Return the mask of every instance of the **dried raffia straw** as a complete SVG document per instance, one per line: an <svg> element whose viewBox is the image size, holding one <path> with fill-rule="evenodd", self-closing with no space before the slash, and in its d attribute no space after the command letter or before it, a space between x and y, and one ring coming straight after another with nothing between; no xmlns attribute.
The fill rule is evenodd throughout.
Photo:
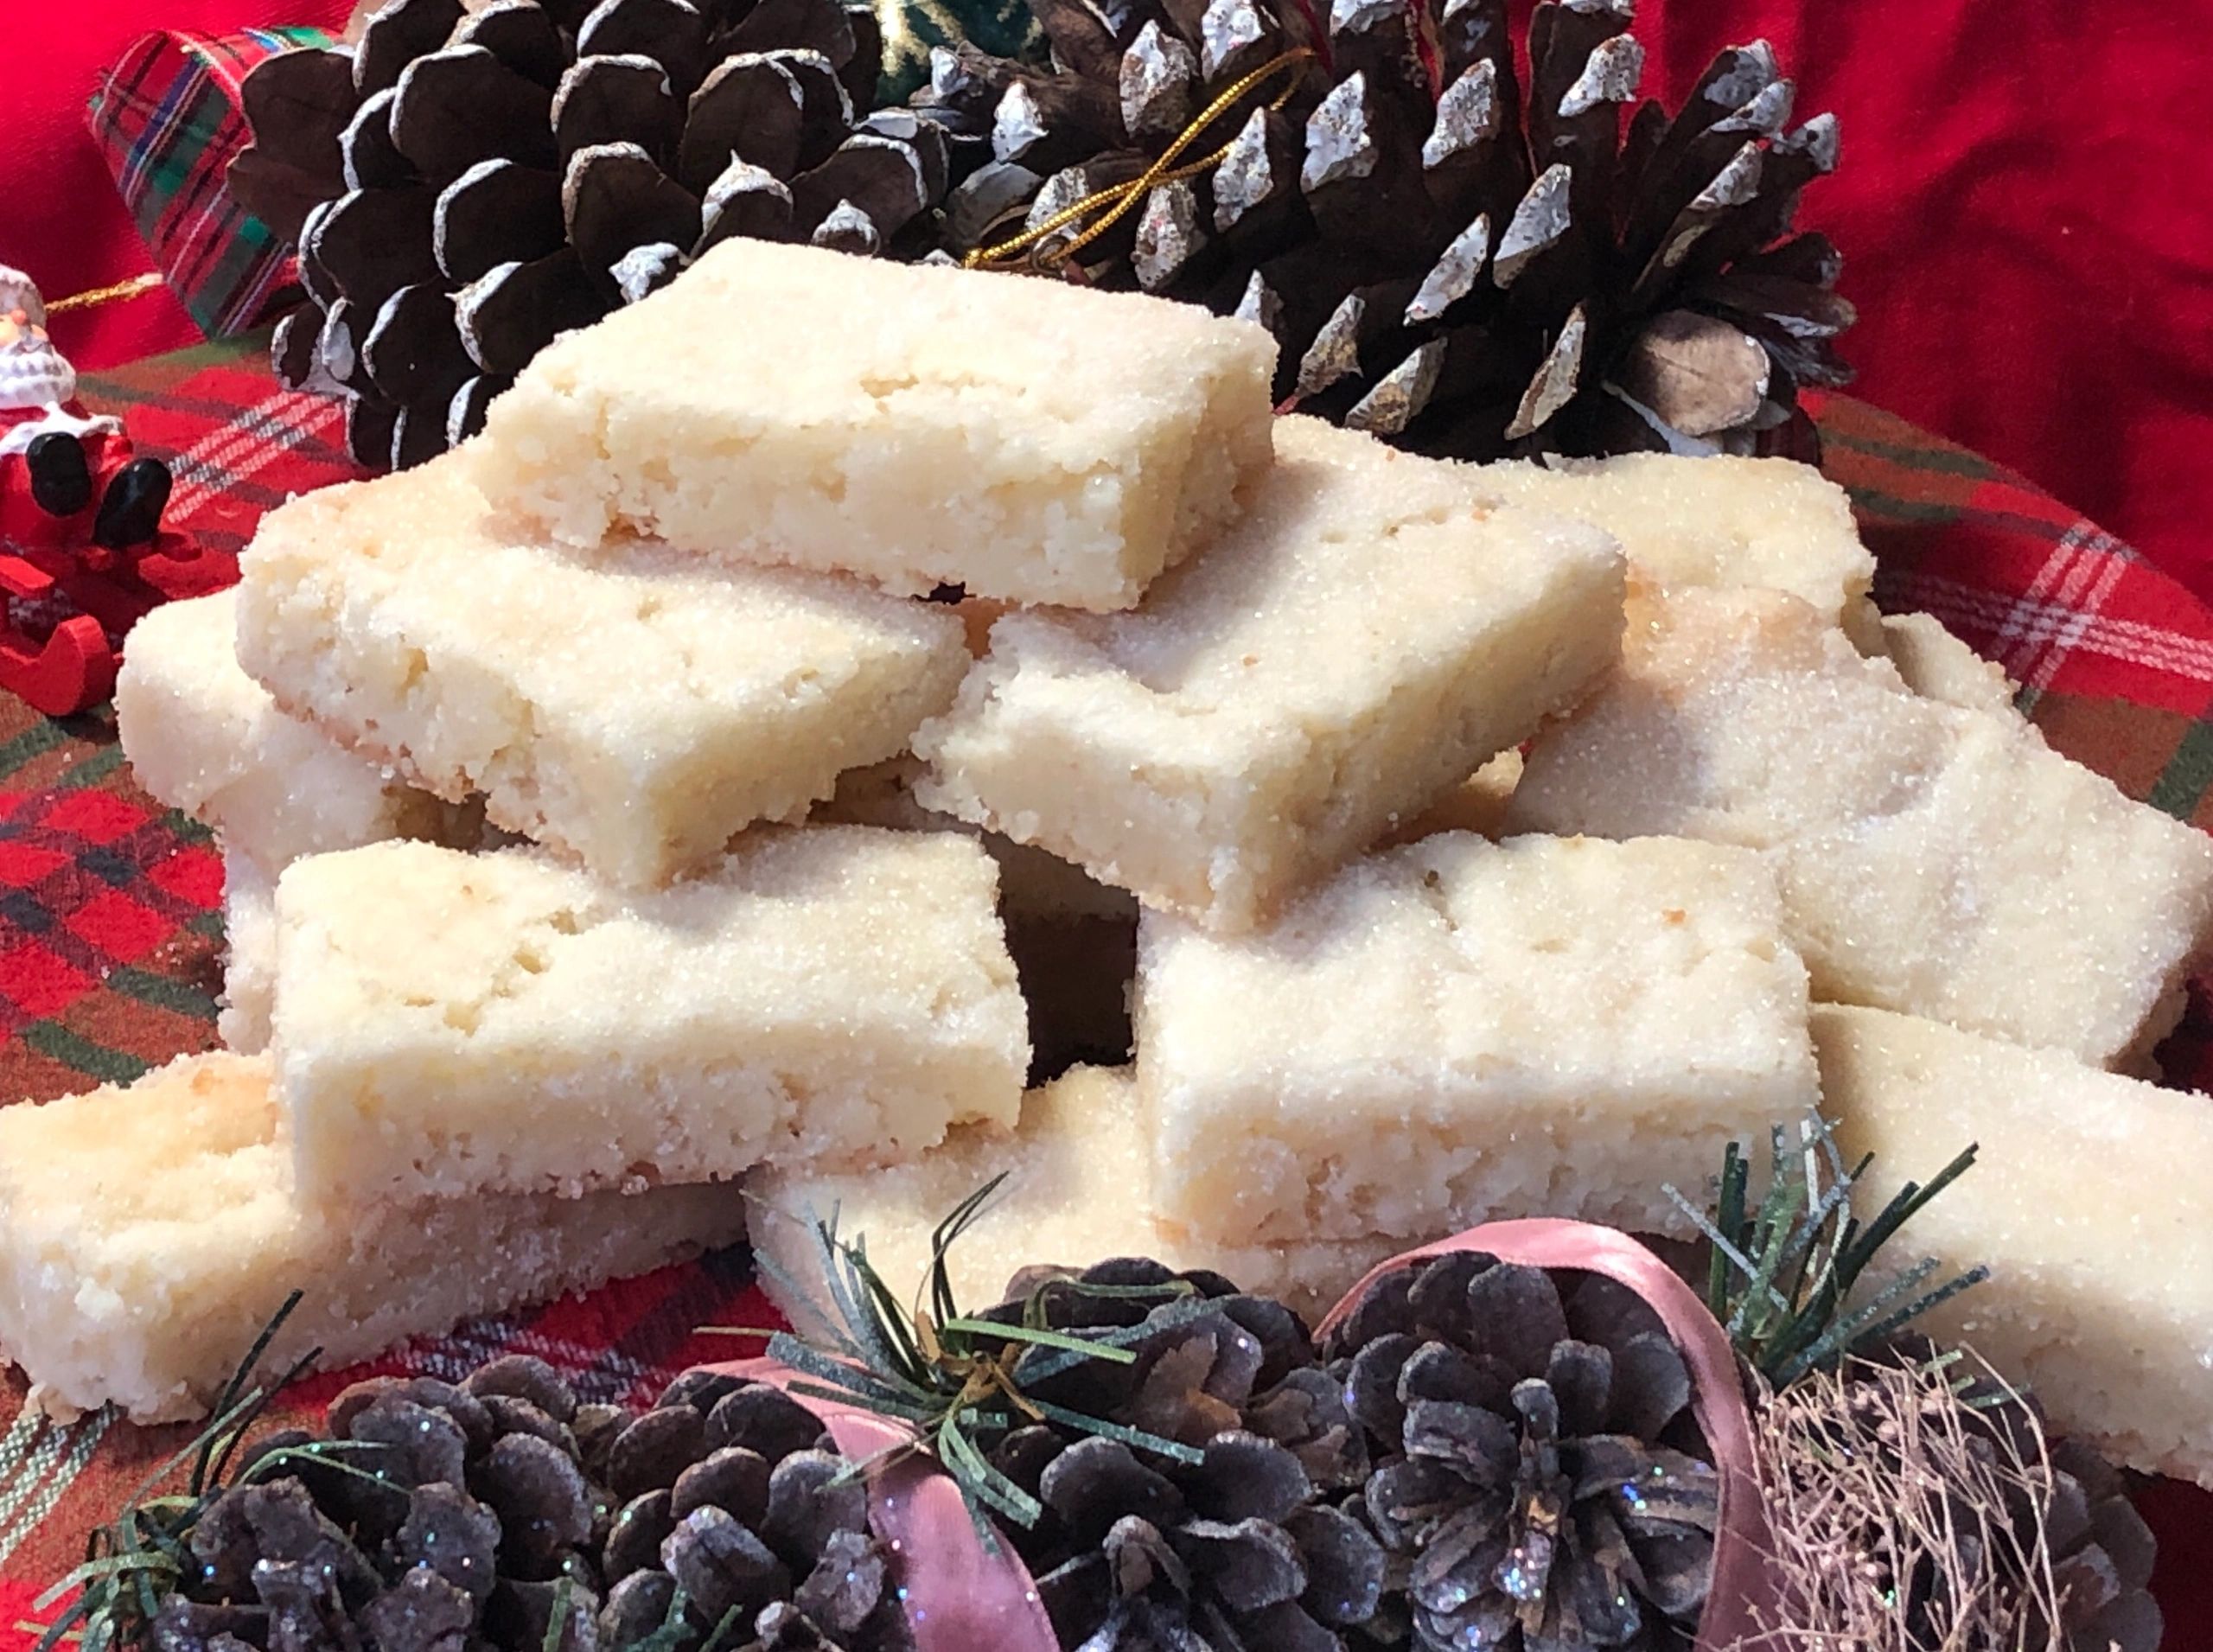
<svg viewBox="0 0 2213 1652"><path fill-rule="evenodd" d="M1201 159L1177 166L1178 158L1241 99L1275 76L1292 71L1266 107L1280 111L1296 91L1305 64L1317 57L1312 48L1291 48L1235 80L1203 109L1141 175L1085 196L1039 224L993 246L972 250L963 261L966 268L976 269L1027 268L1041 271L1056 267L1107 230L1157 186L1205 174L1222 163L1232 146L1228 143ZM1062 244L1046 247L1049 239L1103 206L1108 210ZM1027 258L1014 257L1034 248Z"/></svg>
<svg viewBox="0 0 2213 1652"><path fill-rule="evenodd" d="M1755 1432L1767 1508L1776 1616L1739 1643L1742 1652L2061 1652L2068 1644L2044 1521L2053 1504L2057 1475L2035 1412L1972 1354L1925 1360L1853 1361L1806 1375L1780 1392L1766 1388L1755 1409ZM2006 1402L2000 1419L1978 1402L1978 1395Z"/></svg>

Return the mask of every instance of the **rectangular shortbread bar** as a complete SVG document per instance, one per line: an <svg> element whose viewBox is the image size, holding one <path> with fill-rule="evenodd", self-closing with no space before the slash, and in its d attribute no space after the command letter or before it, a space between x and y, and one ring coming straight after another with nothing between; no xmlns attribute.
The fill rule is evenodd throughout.
<svg viewBox="0 0 2213 1652"><path fill-rule="evenodd" d="M1683 1228L1660 1184L1700 1185L1729 1139L1763 1140L1772 1124L1802 1119L1817 1100L1804 969L1784 940L1773 879L1757 854L1682 840L1489 839L1452 832L1359 860L1258 934L1225 939L1155 911L1141 917L1135 1017L1138 1075L1153 1132L1157 1211L1181 1230L1231 1242L1436 1236L1491 1217L1574 1216L1650 1232Z"/></svg>
<svg viewBox="0 0 2213 1652"><path fill-rule="evenodd" d="M472 456L487 492L577 545L595 547L612 528L653 534L698 553L857 573L907 594L950 581L982 597L1110 610L1134 605L1150 579L1204 545L1236 514L1239 494L1269 462L1273 342L1260 327L1146 297L871 259L754 239L729 239L660 293L544 350L495 405Z"/></svg>
<svg viewBox="0 0 2213 1652"><path fill-rule="evenodd" d="M276 970L275 877L252 857L226 847L225 851L223 996L217 1022L218 1035L226 1049L241 1054L258 1054L268 1045Z"/></svg>
<svg viewBox="0 0 2213 1652"><path fill-rule="evenodd" d="M1870 653L1880 653L1878 617L1868 599L1875 561L1858 535L1846 493L1813 467L1783 459L1632 454L1600 461L1565 461L1552 469L1522 462L1486 466L1484 478L1510 501L1585 520L1619 539L1636 579L1664 590L1688 587L1765 587L1783 590L1803 599Z"/></svg>
<svg viewBox="0 0 2213 1652"><path fill-rule="evenodd" d="M748 1183L750 1233L768 1292L802 1330L824 1304L812 1222L835 1214L841 1237L864 1240L869 1259L901 1302L912 1301L930 1268L933 1230L953 1209L996 1176L1006 1178L988 1209L948 1252L947 1262L957 1302L975 1310L999 1303L1017 1271L1034 1266L1081 1268L1113 1257L1147 1256L1174 1267L1204 1267L1223 1274L1244 1289L1278 1297L1311 1317L1319 1317L1370 1267L1407 1247L1406 1241L1378 1237L1237 1247L1196 1241L1157 1223L1146 1201L1152 1162L1130 1068L1079 1067L1025 1097L1017 1130L964 1126L911 1164L865 1175L765 1174Z"/></svg>
<svg viewBox="0 0 2213 1652"><path fill-rule="evenodd" d="M1252 927L1291 890L1331 870L1577 699L1618 654L1624 575L1613 542L1595 530L1533 512L1496 507L1478 469L1419 457L1308 418L1279 420L1279 456L1243 521L1206 554L1164 579L1137 613L1113 617L1017 611L999 619L953 711L921 730L914 749L933 766L921 800L1081 864L1102 880L1227 931Z"/></svg>
<svg viewBox="0 0 2213 1652"><path fill-rule="evenodd" d="M34 1402L63 1416L113 1403L141 1423L203 1413L268 1319L294 1288L306 1294L269 1350L265 1368L280 1371L310 1347L322 1346L327 1369L370 1356L416 1335L441 1333L469 1316L547 1300L737 1240L744 1226L739 1201L729 1189L698 1186L570 1200L511 1196L410 1205L318 1207L296 1200L265 1060L221 1053L176 1060L132 1084L46 1103L0 1107L0 1349L28 1373Z"/></svg>
<svg viewBox="0 0 2213 1652"><path fill-rule="evenodd" d="M1974 1349L2012 1381L2026 1383L2059 1432L2089 1441L2129 1468L2213 1484L2213 1382L2208 1375L2213 1314L2213 1100L2082 1067L2061 1052L2027 1049L1888 1012L1822 1005L1813 1018L1827 1112L1837 1118L1847 1161L1873 1153L1862 1211L1875 1210L1907 1179L1924 1182L1971 1142L1980 1146L1976 1164L1915 1216L1895 1247L1902 1259L1937 1254L1950 1272L1987 1263L1993 1277L1934 1311L1928 1323L1933 1335Z"/></svg>
<svg viewBox="0 0 2213 1652"><path fill-rule="evenodd" d="M851 581L781 571L715 572L660 547L631 546L626 561L590 566L555 554L492 515L450 456L373 482L321 489L269 514L244 558L239 657L281 702L444 797L481 791L494 823L572 852L604 877L631 886L656 884L714 859L734 832L753 821L795 820L832 791L840 771L896 755L923 718L946 708L968 660L960 619L947 608L886 596Z"/></svg>
<svg viewBox="0 0 2213 1652"><path fill-rule="evenodd" d="M452 805L403 782L379 762L348 751L311 724L288 717L238 663L235 645L238 592L234 587L215 594L163 604L132 628L114 693L118 735L136 778L150 794L221 832L227 850L249 854L271 873L297 857L405 836L470 845L482 826L481 805Z"/></svg>
<svg viewBox="0 0 2213 1652"><path fill-rule="evenodd" d="M479 1190L558 1191L731 1177L767 1159L886 1162L937 1143L950 1123L1015 1118L1028 1065L1023 1005L994 906L994 864L972 839L851 826L750 833L717 870L671 889L621 897L579 871L530 850L473 857L418 844L391 844L293 863L277 887L277 970L271 1043L304 1190L321 1196L456 1195Z"/></svg>
<svg viewBox="0 0 2213 1652"><path fill-rule="evenodd" d="M2011 709L1971 708L1910 693L1888 660L1864 659L1804 603L1776 592L1687 591L1636 608L1623 667L1575 716L1536 741L1508 815L1515 828L1623 838L1673 833L1766 850L1776 869L1793 941L1808 960L1815 998L1925 1016L1995 1036L2064 1049L2092 1064L2125 1066L2140 1059L2180 1014L2183 974L2213 934L2213 842L2056 753Z"/></svg>

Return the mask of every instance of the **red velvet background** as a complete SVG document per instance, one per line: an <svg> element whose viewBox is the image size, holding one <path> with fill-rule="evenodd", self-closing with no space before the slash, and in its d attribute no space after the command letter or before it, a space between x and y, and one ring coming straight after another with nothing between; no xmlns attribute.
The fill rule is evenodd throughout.
<svg viewBox="0 0 2213 1652"><path fill-rule="evenodd" d="M1845 286L1863 316L1845 347L1863 373L1857 393L2013 466L2211 595L2213 589L2213 201L2204 149L2213 131L2213 0L1645 0L1638 31L1652 51L1646 88L1676 99L1719 45L1766 35L1801 80L1801 114L1834 108L1844 124L1844 170L1808 192L1805 218L1831 231L1849 258ZM51 297L103 284L149 266L81 125L81 105L98 73L139 29L284 22L338 24L346 0L35 0L10 20L0 56L0 259L27 266ZM167 295L157 294L61 322L56 332L84 366L109 364L188 341L191 323Z"/></svg>
<svg viewBox="0 0 2213 1652"><path fill-rule="evenodd" d="M153 263L85 125L85 105L104 72L141 35L160 27L215 33L264 24L302 23L337 29L348 13L348 0L30 0L14 9L0 37L0 262L27 270L48 300L108 285L154 268ZM51 329L58 344L81 370L105 367L198 341L199 330L175 297L158 289L124 302L54 317Z"/></svg>

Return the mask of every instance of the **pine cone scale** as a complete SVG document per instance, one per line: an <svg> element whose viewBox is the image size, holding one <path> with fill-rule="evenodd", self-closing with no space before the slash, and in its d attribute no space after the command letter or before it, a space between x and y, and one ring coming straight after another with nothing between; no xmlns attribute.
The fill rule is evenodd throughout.
<svg viewBox="0 0 2213 1652"><path fill-rule="evenodd" d="M1835 162L1834 125L1825 116L1791 129L1795 91L1763 42L1721 53L1676 117L1648 102L1625 121L1644 63L1625 0L1549 0L1532 14L1527 81L1518 67L1502 0L1336 0L1326 19L1266 0L1134 0L1108 10L1078 0L1033 0L1055 59L1049 76L953 48L934 54L932 85L915 103L947 131L955 156L953 208L935 220L944 249L957 258L1001 237L1025 200L1031 229L1187 138L1222 151L1211 175L1155 184L1132 214L1075 255L1083 280L1149 290L1260 321L1279 339L1282 394L1310 411L1418 450L1464 459L1644 448L1798 449L1810 427L1795 408L1797 386L1841 379L1830 341L1850 322L1833 258L1783 252L1799 192ZM1202 135L1189 123L1243 76L1293 48L1312 46L1315 60L1244 95ZM1072 228L1025 250L1024 267L1050 269L1076 239ZM1702 351L1685 360L1684 316L1700 317ZM1362 291L1409 282L1387 309ZM978 169L986 142L998 168Z"/></svg>

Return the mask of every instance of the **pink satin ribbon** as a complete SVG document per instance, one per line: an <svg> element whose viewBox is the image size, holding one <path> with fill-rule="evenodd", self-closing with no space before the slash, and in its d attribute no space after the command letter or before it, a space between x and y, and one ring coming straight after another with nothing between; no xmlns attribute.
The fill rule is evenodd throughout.
<svg viewBox="0 0 2213 1652"><path fill-rule="evenodd" d="M1342 1321L1378 1279L1414 1260L1457 1252L1485 1251L1507 1262L1601 1273L1629 1287L1652 1307L1677 1343L1692 1380L1692 1406L1721 1478L1711 1584L1695 1645L1699 1652L1731 1652L1774 1623L1768 1569L1769 1534L1757 1480L1751 1419L1731 1344L1695 1292L1651 1251L1617 1230L1566 1220L1531 1219L1489 1223L1400 1254L1369 1271L1315 1330L1317 1341ZM914 1452L871 1480L871 1522L877 1536L900 1557L903 1597L920 1652L1055 1652L1057 1642L1027 1572L1009 1546L987 1553L951 1479ZM794 1394L824 1419L840 1451L864 1459L913 1436L903 1426L835 1401ZM775 1361L756 1359L704 1368L787 1387L797 1374Z"/></svg>
<svg viewBox="0 0 2213 1652"><path fill-rule="evenodd" d="M1317 1341L1342 1321L1378 1279L1414 1260L1458 1252L1483 1251L1511 1263L1598 1272L1629 1288L1652 1307L1678 1346L1692 1380L1692 1406L1720 1477L1719 1504L1710 1585L1695 1643L1698 1652L1730 1652L1775 1623L1770 1577L1765 1561L1771 1547L1757 1476L1751 1423L1733 1348L1695 1291L1650 1250L1617 1229L1559 1219L1523 1219L1481 1225L1447 1240L1413 1249L1374 1268L1336 1305L1316 1330Z"/></svg>
<svg viewBox="0 0 2213 1652"><path fill-rule="evenodd" d="M985 1549L954 1483L917 1451L904 1456L870 1480L870 1521L876 1535L899 1560L898 1580L918 1652L1057 1652L1058 1642L1025 1566L1004 1541L994 1553ZM841 1453L861 1461L914 1438L904 1426L851 1406L802 1393L790 1396L821 1417ZM764 1358L711 1365L704 1368L787 1387L800 1375L780 1362Z"/></svg>

